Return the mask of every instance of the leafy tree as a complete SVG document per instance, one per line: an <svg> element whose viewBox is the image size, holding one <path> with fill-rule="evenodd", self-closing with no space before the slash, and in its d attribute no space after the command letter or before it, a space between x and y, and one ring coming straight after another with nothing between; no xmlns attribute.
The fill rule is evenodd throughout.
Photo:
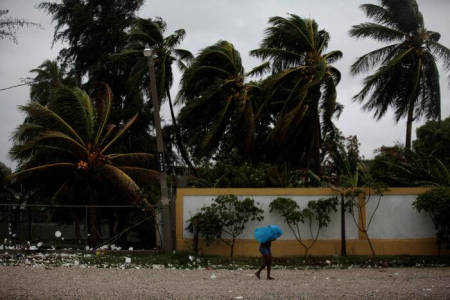
<svg viewBox="0 0 450 300"><path fill-rule="evenodd" d="M52 181L53 189L53 200L57 201L61 198L75 196L74 199L88 205L102 204L103 197L99 197L99 191L107 185L109 189L115 190L124 200L150 209L149 203L141 194L139 187L134 180L155 179L159 174L155 171L148 168L153 165L153 155L145 153L108 154L110 148L131 126L136 119L136 115L123 125L117 127L108 123L111 110L111 91L107 85L103 90L103 97L91 98L83 91L77 88L59 87L53 91L52 97L47 106L43 106L37 102L32 102L19 108L26 113L30 121L19 126L16 130L13 137L15 143L10 152L11 157L19 162L19 170L12 175L18 181L33 180L37 182L44 182L50 178L56 179ZM89 207L89 232L91 236L91 244L97 243L99 237L97 227L95 208Z"/></svg>
<svg viewBox="0 0 450 300"><path fill-rule="evenodd" d="M450 50L438 42L441 34L426 29L422 15L415 0L380 0L381 5L367 4L361 6L367 17L374 21L353 26L350 32L351 36L359 38L372 38L381 42L387 42L391 44L370 52L357 59L351 70L354 75L379 67L376 71L365 78L363 89L353 99L357 101L365 102L363 108L374 112L374 116L378 119L382 118L390 106L394 110L396 122L402 118L407 117L406 148L411 148L411 140L412 122L418 118L424 116L428 119L440 119L441 109L439 74L436 64L436 59L441 59L448 71L450 67Z"/></svg>
<svg viewBox="0 0 450 300"><path fill-rule="evenodd" d="M5 39L9 39L15 43L17 43L16 33L17 29L24 27L28 27L33 26L42 27L38 24L33 22L28 21L24 19L8 17L5 15L7 15L9 11L7 10L0 10L0 38L1 40Z"/></svg>
<svg viewBox="0 0 450 300"><path fill-rule="evenodd" d="M275 211L281 215L296 239L305 250L305 257L307 257L310 249L311 249L317 240L320 232L322 228L327 227L331 219L329 214L333 211L337 211L338 200L334 197L331 198L308 201L307 207L301 209L297 202L289 198L278 197L269 204L270 212ZM310 236L310 244L305 241L305 236ZM309 233L306 233L302 238L302 232L306 232L309 230ZM306 230L303 226L308 228Z"/></svg>
<svg viewBox="0 0 450 300"><path fill-rule="evenodd" d="M307 19L291 14L288 18L274 17L269 19L270 26L266 30L266 34L259 49L253 50L251 54L268 61L253 70L250 74L262 74L270 70L272 74L264 83L266 93L264 102L258 112L258 116L265 110L274 115L274 129L271 135L271 140L278 148L278 160L289 163L294 166L309 168L316 174L320 174L320 152L323 136L334 131L332 119L342 107L336 101L336 86L340 80L340 72L330 64L343 57L340 51L325 52L331 36L325 31L318 29L318 25L313 19Z"/></svg>
<svg viewBox="0 0 450 300"><path fill-rule="evenodd" d="M235 240L243 231L247 222L256 220L261 221L263 218L263 210L259 208L253 199L247 198L240 200L234 195L221 195L213 199L212 204L201 208L199 213L197 214L189 220L188 230L193 231L193 223L195 219L201 235L208 241L219 239L230 247L230 256L233 257L234 251Z"/></svg>
<svg viewBox="0 0 450 300"><path fill-rule="evenodd" d="M349 148L345 149L342 145L338 146L336 151L332 152L334 163L340 171L336 175L334 182L331 182L331 188L338 192L341 198L341 223L345 219L344 210L350 213L358 230L364 234L368 242L373 257L376 255L371 239L369 237L368 232L373 219L382 199L384 190L386 189L385 184L374 179L371 175L368 168L355 154L355 150L351 142ZM371 213L367 215L366 221L361 218L363 211L367 209L369 202L375 198L376 203Z"/></svg>
<svg viewBox="0 0 450 300"><path fill-rule="evenodd" d="M346 229L345 214L348 209L348 201L346 201L346 189L349 185L349 181L357 184L358 178L349 179L354 176L358 176L358 165L361 160L359 153L359 143L356 136L343 137L339 132L334 139L328 142L329 155L326 157L324 165L325 172L324 181L327 181L329 186L339 193L340 201L341 236L341 255L346 257Z"/></svg>
<svg viewBox="0 0 450 300"><path fill-rule="evenodd" d="M431 218L436 229L436 234L438 246L439 255L440 255L441 245L444 241L449 247L450 235L450 187L446 186L447 187L440 187L434 188L426 192L419 195L413 205L419 212L424 211L429 214Z"/></svg>
<svg viewBox="0 0 450 300"><path fill-rule="evenodd" d="M258 85L252 82L245 83L246 77L239 52L235 48L229 41L220 41L215 44L204 48L183 73L179 95L179 101L186 105L181 110L179 117L180 124L183 129L183 135L188 137L188 143L192 149L194 157L198 159L209 156L217 151L228 152L234 147L244 155L248 154L254 142L255 126L255 107L253 95L259 90Z"/></svg>
<svg viewBox="0 0 450 300"><path fill-rule="evenodd" d="M135 12L143 5L143 0L120 1L118 0L109 1L95 0L64 0L61 2L42 2L37 7L52 15L52 19L56 24L53 39L53 44L57 41L66 42L68 46L60 51L60 58L67 62L72 62L80 80L82 76L88 74L91 78L96 77L94 73L107 66L106 62L108 57L109 53L115 53L121 50L126 43L127 38L126 31L132 24L135 18ZM97 78L97 80L103 80L106 78Z"/></svg>
<svg viewBox="0 0 450 300"><path fill-rule="evenodd" d="M415 141L413 141L413 147L414 151L433 156L440 160L445 164L447 168L450 168L450 156L447 149L450 149L450 116L441 122L435 121L427 121L423 126L416 128L416 135L417 137Z"/></svg>

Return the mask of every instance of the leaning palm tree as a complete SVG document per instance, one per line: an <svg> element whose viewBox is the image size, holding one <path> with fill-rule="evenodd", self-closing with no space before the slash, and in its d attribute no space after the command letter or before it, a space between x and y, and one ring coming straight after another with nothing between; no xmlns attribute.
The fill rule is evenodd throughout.
<svg viewBox="0 0 450 300"><path fill-rule="evenodd" d="M149 202L143 197L135 180L141 178L154 179L158 178L158 172L148 168L153 160L153 155L145 153L134 153L112 154L108 153L109 149L130 127L136 119L136 115L123 125L117 127L108 123L111 107L111 93L109 87L105 86L103 96L92 99L83 91L77 88L59 87L53 90L51 99L46 107L34 101L20 107L27 115L30 121L19 126L16 130L13 137L15 143L10 152L11 157L19 162L19 170L12 175L15 180L20 181L34 180L44 182L52 178L54 191L52 199L56 201L71 194L75 194L75 198L87 205L99 205L103 199L98 195L100 186L107 184L109 188L116 190L123 199L150 210ZM98 239L95 208L90 207L89 211L91 243L96 243Z"/></svg>
<svg viewBox="0 0 450 300"><path fill-rule="evenodd" d="M254 120L254 105L252 96L258 88L258 84L245 82L246 76L239 53L229 41L220 41L215 44L204 48L194 59L185 71L182 77L178 100L185 105L180 112L180 122L182 126L189 134L189 143L193 148L197 158L211 155L221 148L225 147L224 136L233 136L229 146L239 148L244 154L249 152L252 145L255 125Z"/></svg>
<svg viewBox="0 0 450 300"><path fill-rule="evenodd" d="M36 74L36 76L30 79L31 90L30 91L30 96L32 101L36 101L45 106L50 98L50 90L51 90L63 84L69 85L73 85L75 83L75 79L71 75L67 73L63 65L59 65L57 61L46 60L36 68L29 71Z"/></svg>
<svg viewBox="0 0 450 300"><path fill-rule="evenodd" d="M128 35L129 42L125 49L119 53L112 56L111 59L125 59L134 58L134 64L131 70L128 84L130 90L142 90L146 91L149 98L151 97L149 72L147 59L143 54L143 50L147 45L151 47L155 58L155 73L157 85L157 93L159 101L168 100L170 109L173 127L175 132L177 145L184 160L195 174L195 170L190 161L189 156L183 144L174 113L170 89L173 83L173 64L177 63L178 67L183 71L192 58L192 54L187 50L177 47L183 40L186 34L184 29L178 29L172 35L164 36L167 25L161 18L151 19L147 19L137 18L131 30Z"/></svg>
<svg viewBox="0 0 450 300"><path fill-rule="evenodd" d="M450 71L450 50L439 43L440 34L426 29L424 25L423 17L415 0L380 0L381 5L367 4L360 6L366 15L374 21L353 26L350 32L351 36L359 38L371 38L390 44L361 56L352 66L351 70L354 75L379 67L376 71L365 78L363 89L353 99L364 103L363 109L374 111L375 118L380 119L390 107L394 110L397 123L401 118L407 117L406 140L405 144L408 150L411 146L411 134L413 121L423 116L429 119L440 119L441 112L439 74L436 64L436 58L442 59L446 68Z"/></svg>
<svg viewBox="0 0 450 300"><path fill-rule="evenodd" d="M262 74L270 70L272 74L265 82L267 93L266 99L260 110L267 109L275 115L276 122L272 135L272 140L275 144L280 145L280 153L284 156L283 160L293 160L298 165L300 160L300 166L310 168L319 175L320 171L320 153L322 138L326 134L334 131L332 117L342 108L336 101L336 86L340 79L340 72L330 64L342 57L342 53L338 51L326 52L330 36L326 31L318 29L318 25L313 19L305 19L291 13L288 18L278 17L273 17L269 19L270 26L266 30L266 34L259 49L252 50L250 54L267 61L253 70L251 74Z"/></svg>

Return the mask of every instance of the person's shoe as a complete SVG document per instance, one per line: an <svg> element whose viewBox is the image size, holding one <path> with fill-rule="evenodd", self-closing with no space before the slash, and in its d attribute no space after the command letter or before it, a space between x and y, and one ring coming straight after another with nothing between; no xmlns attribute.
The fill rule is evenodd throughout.
<svg viewBox="0 0 450 300"><path fill-rule="evenodd" d="M267 280L274 280L276 278L271 277L267 277Z"/></svg>
<svg viewBox="0 0 450 300"><path fill-rule="evenodd" d="M260 278L260 273L256 272L255 275L259 280Z"/></svg>

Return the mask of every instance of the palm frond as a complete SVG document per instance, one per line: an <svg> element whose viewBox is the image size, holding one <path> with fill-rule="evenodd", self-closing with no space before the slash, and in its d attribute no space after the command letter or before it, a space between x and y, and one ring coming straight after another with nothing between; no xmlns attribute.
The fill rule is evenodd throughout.
<svg viewBox="0 0 450 300"><path fill-rule="evenodd" d="M106 164L106 165L102 166L100 172L102 173L103 177L106 181L111 183L111 186L117 190L123 197L133 204L137 205L142 203L140 203L143 198L139 188L135 181L122 170L114 166Z"/></svg>
<svg viewBox="0 0 450 300"><path fill-rule="evenodd" d="M351 69L351 73L354 75L367 71L383 61L386 57L399 48L399 44L393 44L370 52L364 55L357 59L355 63L352 64Z"/></svg>
<svg viewBox="0 0 450 300"><path fill-rule="evenodd" d="M138 115L136 114L131 118L121 127L119 131L111 140L107 145L102 148L101 153L104 153L119 137L123 135L128 128L132 125L137 118Z"/></svg>
<svg viewBox="0 0 450 300"><path fill-rule="evenodd" d="M80 144L76 140L69 136L61 132L55 131L47 131L42 133L24 144L17 144L12 147L10 151L11 157L16 158L23 158L24 156L31 155L31 151L38 148L43 146L54 147L59 147L55 145L60 144L64 146L66 150L70 152L72 156L87 155L87 150L85 146Z"/></svg>
<svg viewBox="0 0 450 300"><path fill-rule="evenodd" d="M57 114L48 108L43 106L38 103L30 103L24 106L19 106L19 109L27 113L28 115L33 121L37 125L56 130L61 130L68 133L77 139L80 144L85 145L85 143L75 130L62 118Z"/></svg>
<svg viewBox="0 0 450 300"><path fill-rule="evenodd" d="M48 172L52 172L56 169L67 168L72 169L76 169L76 164L72 163L61 162L59 163L55 163L42 165L40 166L27 169L16 172L11 175L12 180L13 179L20 180L27 177L32 176L42 176L43 173Z"/></svg>
<svg viewBox="0 0 450 300"><path fill-rule="evenodd" d="M261 76L269 72L271 67L270 64L270 62L266 62L252 69L252 70L245 75L249 76Z"/></svg>
<svg viewBox="0 0 450 300"><path fill-rule="evenodd" d="M160 173L157 171L151 169L132 166L118 166L117 168L124 172L136 182L144 184L148 184L150 180L151 181L155 183L158 183L160 178Z"/></svg>
<svg viewBox="0 0 450 300"><path fill-rule="evenodd" d="M323 57L328 64L331 64L335 62L343 57L343 53L341 51L337 51L335 50L323 55Z"/></svg>
<svg viewBox="0 0 450 300"><path fill-rule="evenodd" d="M106 155L106 158L116 165L142 166L151 167L149 166L156 165L155 160L155 158L153 154L145 153L126 153L122 154L112 154Z"/></svg>
<svg viewBox="0 0 450 300"><path fill-rule="evenodd" d="M48 105L48 108L56 113L60 117L66 121L83 139L87 143L91 142L94 131L94 124L95 120L94 111L89 95L85 92L78 88L72 88L63 86L52 91L52 98Z"/></svg>
<svg viewBox="0 0 450 300"><path fill-rule="evenodd" d="M438 58L442 59L444 66L447 71L450 71L450 49L437 42L429 41L428 44L433 54L437 56Z"/></svg>
<svg viewBox="0 0 450 300"><path fill-rule="evenodd" d="M112 105L112 92L110 86L102 82L102 85L105 91L103 94L96 98L96 104L97 116L96 121L98 125L97 133L94 141L94 145L98 145L99 142L107 125L109 118Z"/></svg>
<svg viewBox="0 0 450 300"><path fill-rule="evenodd" d="M358 38L365 38L369 37L377 40L382 42L399 41L403 40L405 37L405 33L385 26L374 23L364 23L352 26L352 28L350 31L350 36Z"/></svg>

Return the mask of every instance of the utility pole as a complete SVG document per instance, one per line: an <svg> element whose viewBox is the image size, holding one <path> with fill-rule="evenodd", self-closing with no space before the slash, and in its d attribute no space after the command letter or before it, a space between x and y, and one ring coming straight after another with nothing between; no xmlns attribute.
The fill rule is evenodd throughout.
<svg viewBox="0 0 450 300"><path fill-rule="evenodd" d="M160 183L161 197L160 201L162 218L162 240L163 244L162 247L165 251L169 251L173 250L171 226L170 209L168 194L167 181L164 159L164 146L161 126L161 122L159 108L159 101L156 83L155 69L154 68L153 52L147 44L143 52L148 59L148 63L150 78L151 97L153 106L154 122L156 134L157 148L158 155L157 155L160 172Z"/></svg>

